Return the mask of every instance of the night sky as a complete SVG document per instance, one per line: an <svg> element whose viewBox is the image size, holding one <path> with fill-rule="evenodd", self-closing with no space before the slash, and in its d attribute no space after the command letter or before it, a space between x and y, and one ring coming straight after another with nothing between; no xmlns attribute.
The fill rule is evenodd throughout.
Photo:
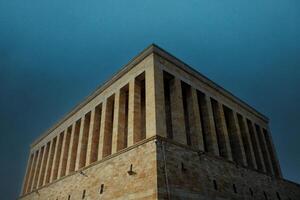
<svg viewBox="0 0 300 200"><path fill-rule="evenodd" d="M0 0L0 148L1 156L0 185L1 199L6 200L15 199L19 194L26 166L30 143L50 127L100 85L107 80L133 57L150 44L155 43L184 61L270 118L270 125L285 179L286 178L300 183L300 152L299 148L300 136L299 126L300 100L300 1L296 0L243 0L191 0L187 1L171 0L160 1L148 0L130 0L126 1L104 0L100 1L58 0L34 1Z"/></svg>

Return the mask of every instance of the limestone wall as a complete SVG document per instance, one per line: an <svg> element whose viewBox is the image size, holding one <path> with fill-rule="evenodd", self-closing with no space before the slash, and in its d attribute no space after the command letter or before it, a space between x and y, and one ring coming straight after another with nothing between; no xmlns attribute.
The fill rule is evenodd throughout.
<svg viewBox="0 0 300 200"><path fill-rule="evenodd" d="M296 200L300 199L300 185L286 181L282 179L268 176L259 172L235 165L235 163L222 158L214 156L210 154L197 152L186 146L176 144L170 140L162 140L158 145L157 151L158 165L158 177L159 199L170 199L174 200L181 199L190 200L194 199L201 200L209 200L220 199L237 200L246 199L265 200L269 199L276 200Z"/></svg>
<svg viewBox="0 0 300 200"><path fill-rule="evenodd" d="M82 199L87 200L94 200L98 199L105 200L114 200L136 199L151 200L157 198L157 187L156 164L156 145L153 139L138 143L130 148L126 149L82 169L81 172L75 172L63 178L46 185L37 190L30 193L21 198L23 200L78 200ZM131 165L132 165L132 173L128 173Z"/></svg>

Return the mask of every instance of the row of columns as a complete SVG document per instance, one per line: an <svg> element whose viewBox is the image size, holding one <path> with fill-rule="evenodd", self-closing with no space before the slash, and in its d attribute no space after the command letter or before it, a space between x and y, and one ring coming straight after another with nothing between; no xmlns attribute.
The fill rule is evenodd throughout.
<svg viewBox="0 0 300 200"><path fill-rule="evenodd" d="M267 129L263 128L231 109L209 96L185 83L178 78L165 71L161 71L164 81L163 91L165 110L166 136L179 143L189 145L196 149L214 154L220 156L244 166L248 166L252 168L271 175L281 177L281 174L272 143Z"/></svg>
<svg viewBox="0 0 300 200"><path fill-rule="evenodd" d="M132 145L141 140L156 135L170 138L179 143L189 145L196 149L220 156L245 166L280 177L281 173L272 142L268 130L262 128L209 96L185 83L178 78L166 72L150 63L144 72L130 80L127 84L106 99L43 146L30 155L24 181L22 194L24 194L73 172L92 163Z"/></svg>
<svg viewBox="0 0 300 200"><path fill-rule="evenodd" d="M87 113L80 119L56 136L50 141L30 155L23 185L22 195L28 193L48 183L49 183L80 169L92 163L119 151L140 141L146 138L146 116L149 120L152 118L155 102L149 102L146 96L146 91L154 93L151 88L154 88L154 79L147 80L147 74L153 74L153 68L150 68L131 80L125 86L118 90L104 101ZM147 135L148 138L154 135L154 131L150 130ZM147 106L153 109L146 109L146 100ZM147 128L153 127L153 125Z"/></svg>

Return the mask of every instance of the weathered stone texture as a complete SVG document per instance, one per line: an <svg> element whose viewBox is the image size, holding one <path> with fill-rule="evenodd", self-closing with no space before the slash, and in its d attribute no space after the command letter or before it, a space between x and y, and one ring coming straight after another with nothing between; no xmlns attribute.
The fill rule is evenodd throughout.
<svg viewBox="0 0 300 200"><path fill-rule="evenodd" d="M85 200L94 200L98 199L109 200L114 199L118 200L131 199L139 199L148 200L156 199L157 194L156 163L156 145L153 139L140 145L136 145L135 148L132 148L114 155L81 170L82 174L80 172L76 172L43 187L38 190L38 192L33 192L21 199L26 200L45 200L68 199L68 195L70 195L72 199L77 200L82 199L83 190L86 190L86 196ZM128 171L132 165L133 174L129 176ZM104 184L104 189L102 195L100 192L101 184Z"/></svg>
<svg viewBox="0 0 300 200"><path fill-rule="evenodd" d="M300 199L299 185L283 180L279 164L270 133L267 118L222 88L155 45L152 45L135 58L111 79L98 89L57 124L32 144L20 199L25 200L55 200L66 199L71 200L88 199L92 200L133 199L242 199Z"/></svg>
<svg viewBox="0 0 300 200"><path fill-rule="evenodd" d="M174 200L179 199L211 200L216 199L226 199L230 200L235 199L246 199L265 200L264 191L267 195L268 199L278 199L276 192L280 195L281 199L300 199L300 185L295 184L281 179L276 179L253 170L247 169L234 164L234 162L228 161L222 158L206 154L202 152L196 151L186 146L176 144L170 140L163 140L158 143L157 153L158 171L158 183L159 199L170 199ZM217 191L214 187L213 181L215 180L217 184ZM237 194L233 189L233 184L235 184ZM253 192L253 196L251 196L251 189Z"/></svg>

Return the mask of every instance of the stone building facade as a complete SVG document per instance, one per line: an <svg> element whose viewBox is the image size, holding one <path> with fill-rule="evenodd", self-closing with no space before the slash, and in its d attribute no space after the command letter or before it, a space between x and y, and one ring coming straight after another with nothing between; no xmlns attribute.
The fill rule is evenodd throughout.
<svg viewBox="0 0 300 200"><path fill-rule="evenodd" d="M280 167L272 140L267 118L239 99L181 61L155 45L150 45L103 85L94 92L31 145L27 168L19 200L74 200L87 199L92 200L101 199L105 200L148 199L201 199L205 200L216 199L255 199L300 200L300 185L283 179Z"/></svg>

